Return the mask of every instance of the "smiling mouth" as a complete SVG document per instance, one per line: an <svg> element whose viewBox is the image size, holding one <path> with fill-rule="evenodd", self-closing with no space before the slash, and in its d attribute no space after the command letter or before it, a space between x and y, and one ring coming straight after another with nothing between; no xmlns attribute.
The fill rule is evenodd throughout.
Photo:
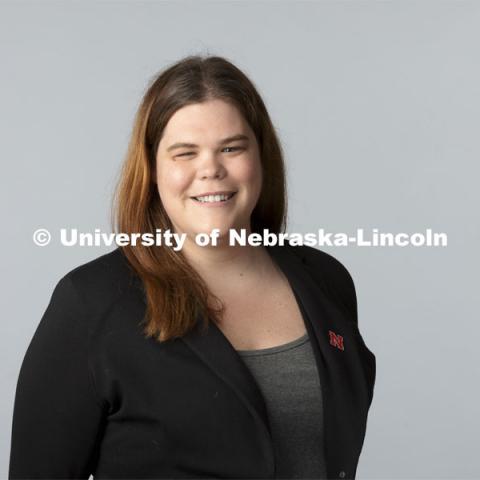
<svg viewBox="0 0 480 480"><path fill-rule="evenodd" d="M237 192L233 192L233 193L226 195L213 195L201 197L191 197L191 200L192 199L199 203L210 204L218 204L226 202L235 196Z"/></svg>

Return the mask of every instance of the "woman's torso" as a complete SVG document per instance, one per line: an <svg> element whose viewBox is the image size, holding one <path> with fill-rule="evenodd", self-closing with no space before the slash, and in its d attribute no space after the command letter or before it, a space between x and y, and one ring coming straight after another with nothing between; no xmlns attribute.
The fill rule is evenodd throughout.
<svg viewBox="0 0 480 480"><path fill-rule="evenodd" d="M219 328L236 350L252 374L262 393L267 409L268 422L275 456L275 478L326 478L323 430L323 404L319 377L304 320L289 282L277 268L271 268L269 275L245 282L241 291L224 293L221 299L227 309Z"/></svg>

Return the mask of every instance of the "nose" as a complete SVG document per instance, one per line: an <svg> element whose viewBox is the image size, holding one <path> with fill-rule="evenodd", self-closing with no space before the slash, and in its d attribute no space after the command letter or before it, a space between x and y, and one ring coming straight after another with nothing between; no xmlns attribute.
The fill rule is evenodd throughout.
<svg viewBox="0 0 480 480"><path fill-rule="evenodd" d="M198 166L198 174L199 178L203 179L208 178L221 178L225 176L226 170L222 162L218 156L214 152L210 152L203 155L200 162Z"/></svg>

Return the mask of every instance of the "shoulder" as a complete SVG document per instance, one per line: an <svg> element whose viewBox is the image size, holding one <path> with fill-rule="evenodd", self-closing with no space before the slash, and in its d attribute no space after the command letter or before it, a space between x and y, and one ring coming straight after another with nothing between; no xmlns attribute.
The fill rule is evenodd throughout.
<svg viewBox="0 0 480 480"><path fill-rule="evenodd" d="M307 268L313 269L316 273L320 274L331 283L336 284L338 288L350 288L353 281L351 275L345 266L336 258L332 255L325 252L309 246L304 245L291 247L296 254L301 257Z"/></svg>
<svg viewBox="0 0 480 480"><path fill-rule="evenodd" d="M130 268L129 264L121 248L116 248L115 250L97 257L70 270L65 276L70 278L75 283L85 284L94 283L96 279L103 282L108 281L119 281L123 280L133 273Z"/></svg>
<svg viewBox="0 0 480 480"><path fill-rule="evenodd" d="M301 258L304 265L307 270L317 283L321 285L327 294L334 300L341 303L352 315L357 323L357 301L354 281L348 269L336 258L332 255L312 247L305 245L300 246L291 246L295 254Z"/></svg>
<svg viewBox="0 0 480 480"><path fill-rule="evenodd" d="M56 291L63 292L71 297L76 297L77 301L89 309L93 308L95 310L106 308L120 296L124 294L127 290L140 288L141 283L138 277L130 265L121 248L117 248L109 253L104 254L78 266L67 272L58 282L55 288Z"/></svg>

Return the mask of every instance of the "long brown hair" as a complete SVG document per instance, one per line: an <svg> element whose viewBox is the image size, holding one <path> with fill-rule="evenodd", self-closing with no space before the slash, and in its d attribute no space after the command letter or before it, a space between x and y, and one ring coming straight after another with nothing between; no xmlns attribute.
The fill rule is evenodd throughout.
<svg viewBox="0 0 480 480"><path fill-rule="evenodd" d="M285 232L287 201L285 171L282 150L264 103L253 84L241 70L223 57L191 55L171 65L155 76L146 90L135 117L129 144L113 199L112 212L112 230L118 233L155 233L157 229L175 231L161 202L154 176L157 149L164 130L169 120L176 111L185 106L213 99L220 99L233 103L244 117L255 134L259 146L263 176L262 190L251 217L251 232L263 233L263 228L275 233ZM153 337L160 342L185 335L194 326L199 313L203 319L205 328L210 319L218 323L225 308L219 299L210 292L206 284L197 272L187 261L180 251L176 252L171 247L157 246L151 247L138 244L121 247L128 261L142 281L146 303L145 325L144 332L147 337Z"/></svg>

